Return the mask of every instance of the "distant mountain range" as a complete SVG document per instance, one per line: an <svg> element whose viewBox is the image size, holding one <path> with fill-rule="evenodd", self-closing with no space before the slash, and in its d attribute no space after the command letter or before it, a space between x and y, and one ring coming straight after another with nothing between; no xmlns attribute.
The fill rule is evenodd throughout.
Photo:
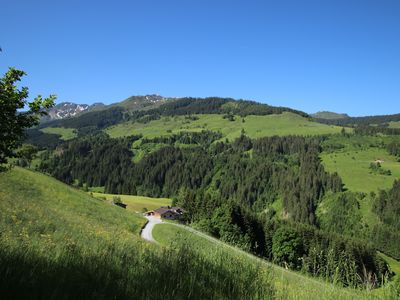
<svg viewBox="0 0 400 300"><path fill-rule="evenodd" d="M78 104L71 102L62 102L47 111L48 115L42 118L41 123L46 123L50 121L61 120L76 117L89 112L100 111L111 109L119 108L125 111L134 111L141 112L157 109L167 103L182 103L189 100L191 102L190 107L193 105L204 107L202 109L208 111L207 103L193 101L198 98L179 98L165 97L153 94L154 95L132 96L122 101L106 105L102 103L95 103L91 105L85 104ZM345 113L339 113L327 111L321 111L308 115L304 113L286 108L284 110L292 111L300 114L304 116L309 116L313 118L318 122L328 124L343 126L348 125L361 124L365 125L372 124L385 124L392 121L400 121L400 114L379 116L352 117ZM265 104L249 101L254 104L251 109L265 109L266 107L273 108ZM237 106L237 102L230 98L226 98L231 105ZM226 108L230 106L226 103L218 113L224 113ZM163 110L168 108L173 110L177 108L166 106ZM255 111L251 114L260 114L260 112ZM234 112L238 114L242 114L239 110ZM194 113L191 108L187 112ZM211 109L210 113L217 113ZM215 97L215 99L224 99ZM181 110L182 108L177 109Z"/></svg>
<svg viewBox="0 0 400 300"><path fill-rule="evenodd" d="M54 120L58 120L65 119L78 116L85 113L93 111L98 111L106 109L110 107L122 107L126 109L135 110L139 110L146 109L146 107L154 107L165 102L168 99L158 95L146 95L144 96L132 96L120 102L114 103L110 105L106 105L102 103L95 103L91 105L85 104L78 104L71 102L62 102L56 105L47 111L48 114L41 119L42 123Z"/></svg>
<svg viewBox="0 0 400 300"><path fill-rule="evenodd" d="M83 113L96 110L100 110L107 106L102 103L95 103L91 105L85 104L78 104L70 102L63 102L56 105L47 111L47 115L42 118L42 122L54 120L64 119L77 116Z"/></svg>

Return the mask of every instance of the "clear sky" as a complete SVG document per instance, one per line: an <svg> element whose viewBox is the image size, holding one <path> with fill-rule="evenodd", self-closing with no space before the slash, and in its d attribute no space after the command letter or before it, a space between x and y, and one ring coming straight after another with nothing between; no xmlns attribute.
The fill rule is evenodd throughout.
<svg viewBox="0 0 400 300"><path fill-rule="evenodd" d="M218 0L68 1L15 0L11 1L0 0L0 67L1 74L11 65L29 73L23 83L29 87L32 95L54 93L58 95L58 102L67 101L89 104L95 102L113 103L131 95L158 94L165 96L217 96L250 99L274 105L287 106L309 112L325 110L362 115L400 113L400 0L296 0L254 1Z"/></svg>

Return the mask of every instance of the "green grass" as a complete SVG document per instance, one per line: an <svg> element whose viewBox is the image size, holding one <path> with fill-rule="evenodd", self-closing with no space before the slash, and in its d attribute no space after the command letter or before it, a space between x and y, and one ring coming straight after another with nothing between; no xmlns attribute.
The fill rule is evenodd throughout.
<svg viewBox="0 0 400 300"><path fill-rule="evenodd" d="M332 172L337 172L342 179L347 189L358 192L368 192L391 188L394 180L400 177L400 164L397 160L397 158L388 154L386 150L387 149L371 147L362 149L346 149L330 153L325 152L321 154L321 158L327 171ZM390 170L392 174L390 176L371 173L369 167L371 162L373 162L378 159L385 161L381 165L383 169Z"/></svg>
<svg viewBox="0 0 400 300"><path fill-rule="evenodd" d="M61 135L61 139L65 140L69 140L75 138L77 135L76 130L72 128L54 127L48 127L41 129L42 132L52 134L56 134Z"/></svg>
<svg viewBox="0 0 400 300"><path fill-rule="evenodd" d="M400 128L400 121L396 122L392 121L393 122L389 122L389 128Z"/></svg>
<svg viewBox="0 0 400 300"><path fill-rule="evenodd" d="M162 247L142 241L139 237L139 232L146 220L142 217L98 199L91 197L86 193L63 184L48 176L24 169L15 168L11 171L0 173L0 287L2 299L180 299L269 299L274 295L274 288L271 282L269 273L251 264L241 263L221 255L217 251L211 256L200 255L191 250L190 245L180 244L173 248Z"/></svg>
<svg viewBox="0 0 400 300"><path fill-rule="evenodd" d="M157 151L162 148L168 145L164 144L158 143L147 143L143 145L138 146L134 146L138 144L139 143L134 143L133 148L134 157L133 158L133 162L137 163L138 162L144 157L149 154L153 152Z"/></svg>
<svg viewBox="0 0 400 300"><path fill-rule="evenodd" d="M223 119L222 115L213 114L197 115L198 120L187 120L184 116L168 117L163 117L158 120L152 121L146 124L127 122L106 129L106 132L112 137L119 137L137 134L141 134L145 137L150 138L169 135L183 131L199 131L203 130L220 131L223 135L223 139L227 138L231 140L240 136L242 128L244 129L247 135L254 138L277 135L281 136L288 135L314 135L339 133L342 127L331 126L310 121L307 119L296 114L286 112L278 115L256 116L246 116L244 124L241 117L235 115L235 121L231 121Z"/></svg>
<svg viewBox="0 0 400 300"><path fill-rule="evenodd" d="M145 207L147 210L153 210L160 207L160 206L164 206L171 205L172 200L165 198L154 198L141 196L125 195L118 195L98 193L93 193L93 197L105 197L108 202L111 202L115 196L120 197L123 203L127 204L127 210L129 211L141 213Z"/></svg>
<svg viewBox="0 0 400 300"><path fill-rule="evenodd" d="M226 257L236 257L236 261L242 261L255 264L262 268L272 270L274 282L277 289L277 298L280 299L370 299L378 299L374 293L369 293L365 291L342 288L315 278L311 278L305 275L282 268L255 257L207 236L194 233L185 228L170 224L161 224L155 226L153 230L153 238L163 245L173 245L174 241L179 240L185 240L196 251L204 255L218 249L224 253ZM387 294L381 293L383 298Z"/></svg>
<svg viewBox="0 0 400 300"><path fill-rule="evenodd" d="M104 193L105 189L105 187L103 186L99 186L97 187L90 187L87 189L91 192L96 193Z"/></svg>
<svg viewBox="0 0 400 300"><path fill-rule="evenodd" d="M380 252L378 252L378 255L382 257L389 265L391 269L396 275L398 277L400 277L400 261L398 261Z"/></svg>

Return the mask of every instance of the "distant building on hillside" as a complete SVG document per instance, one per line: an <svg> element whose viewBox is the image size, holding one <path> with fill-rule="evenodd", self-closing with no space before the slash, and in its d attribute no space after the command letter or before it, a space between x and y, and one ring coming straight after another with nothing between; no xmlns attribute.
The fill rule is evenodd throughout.
<svg viewBox="0 0 400 300"><path fill-rule="evenodd" d="M175 220L180 219L184 212L184 210L178 207L164 206L161 207L152 211L149 211L144 214L147 216L153 216L159 218L170 219Z"/></svg>
<svg viewBox="0 0 400 300"><path fill-rule="evenodd" d="M117 202L113 201L112 204L123 208L126 209L127 206L128 205L121 202Z"/></svg>

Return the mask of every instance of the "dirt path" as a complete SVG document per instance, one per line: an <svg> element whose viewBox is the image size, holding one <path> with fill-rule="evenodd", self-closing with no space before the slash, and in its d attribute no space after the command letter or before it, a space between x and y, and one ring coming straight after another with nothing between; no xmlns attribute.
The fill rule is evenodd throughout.
<svg viewBox="0 0 400 300"><path fill-rule="evenodd" d="M141 237L146 240L155 243L159 243L153 238L152 233L152 231L155 225L163 223L161 219L151 216L147 216L145 217L148 221L144 228L142 229L141 233Z"/></svg>

